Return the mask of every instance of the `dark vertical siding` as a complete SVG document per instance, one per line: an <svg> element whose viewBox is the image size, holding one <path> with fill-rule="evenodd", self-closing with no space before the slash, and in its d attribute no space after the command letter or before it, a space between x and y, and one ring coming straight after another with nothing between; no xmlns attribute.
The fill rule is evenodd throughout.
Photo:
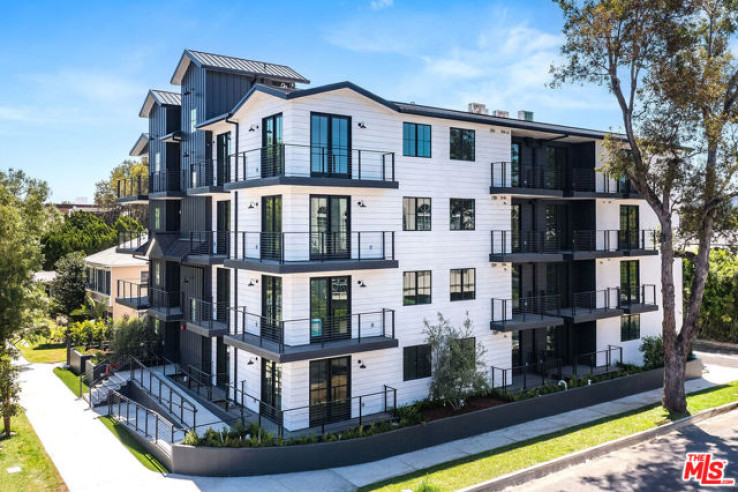
<svg viewBox="0 0 738 492"><path fill-rule="evenodd" d="M203 131L198 130L193 133L190 132L191 126L191 109L196 109L196 124L205 120L204 116L205 110L205 71L191 63L183 79L181 88L182 92L181 120L182 140L180 145L181 149L181 168L188 172L192 163L202 162L205 158L205 136ZM187 186L185 181L182 186Z"/></svg>
<svg viewBox="0 0 738 492"><path fill-rule="evenodd" d="M229 73L207 71L206 74L207 87L205 120L230 111L241 98L246 94L253 84L253 78L247 76Z"/></svg>
<svg viewBox="0 0 738 492"><path fill-rule="evenodd" d="M184 330L180 332L179 347L180 357L180 363L184 368L190 365L197 368L201 368L202 357L203 337L188 330Z"/></svg>
<svg viewBox="0 0 738 492"><path fill-rule="evenodd" d="M204 269L200 267L182 266L181 269L181 290L185 297L188 298L203 299L204 293L210 291L206 277L210 277L208 269L207 276Z"/></svg>
<svg viewBox="0 0 738 492"><path fill-rule="evenodd" d="M181 229L182 233L194 231L207 231L211 230L212 216L211 212L212 202L210 197L188 197L182 200L181 221Z"/></svg>

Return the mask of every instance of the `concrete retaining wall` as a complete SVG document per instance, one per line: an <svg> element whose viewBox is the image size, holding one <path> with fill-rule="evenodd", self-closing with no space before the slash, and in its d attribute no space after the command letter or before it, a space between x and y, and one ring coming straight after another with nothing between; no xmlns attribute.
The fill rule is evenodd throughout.
<svg viewBox="0 0 738 492"><path fill-rule="evenodd" d="M215 448L174 445L171 462L173 472L188 475L215 476L244 476L295 472L358 464L373 461L455 440L477 435L533 420L543 418L662 387L663 369L656 369L583 387L434 421L421 425L404 428L364 438L298 446L253 448ZM696 379L702 376L701 362L697 359L687 363L687 379Z"/></svg>
<svg viewBox="0 0 738 492"><path fill-rule="evenodd" d="M93 356L89 355L84 355L79 352L75 349L69 350L69 364L70 370L78 376L84 373L86 369L86 365L88 360Z"/></svg>

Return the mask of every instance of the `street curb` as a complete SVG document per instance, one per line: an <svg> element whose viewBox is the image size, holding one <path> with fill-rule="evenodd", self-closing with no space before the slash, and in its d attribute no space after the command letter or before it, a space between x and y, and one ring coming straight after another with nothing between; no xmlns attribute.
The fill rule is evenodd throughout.
<svg viewBox="0 0 738 492"><path fill-rule="evenodd" d="M650 440L711 418L738 408L738 401L707 410L694 415L651 429L617 439L527 468L461 489L456 492L489 491L499 491L510 487L519 486L529 481L542 478L548 475L608 454L621 449Z"/></svg>
<svg viewBox="0 0 738 492"><path fill-rule="evenodd" d="M715 350L725 352L729 354L738 354L738 344L725 342L720 342L709 340L695 340L693 343L693 349L698 351L707 352L711 350Z"/></svg>

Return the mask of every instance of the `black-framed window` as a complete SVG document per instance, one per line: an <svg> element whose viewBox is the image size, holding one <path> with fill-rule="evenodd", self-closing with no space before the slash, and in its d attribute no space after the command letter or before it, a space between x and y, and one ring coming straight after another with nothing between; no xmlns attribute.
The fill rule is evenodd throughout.
<svg viewBox="0 0 738 492"><path fill-rule="evenodd" d="M466 269L451 269L450 274L450 301L468 300L475 300L476 282L475 268L468 268Z"/></svg>
<svg viewBox="0 0 738 492"><path fill-rule="evenodd" d="M475 130L456 128L451 127L450 130L450 159L454 160L475 161Z"/></svg>
<svg viewBox="0 0 738 492"><path fill-rule="evenodd" d="M406 381L424 378L431 376L431 347L427 344L404 347L403 352L403 380Z"/></svg>
<svg viewBox="0 0 738 492"><path fill-rule="evenodd" d="M403 155L406 156L431 158L431 126L422 124L410 123L403 123Z"/></svg>
<svg viewBox="0 0 738 492"><path fill-rule="evenodd" d="M450 230L475 230L475 199L454 199L453 197L450 201Z"/></svg>
<svg viewBox="0 0 738 492"><path fill-rule="evenodd" d="M640 314L635 314L633 315L623 315L621 318L621 340L622 342L640 339Z"/></svg>
<svg viewBox="0 0 738 492"><path fill-rule="evenodd" d="M403 197L403 231L431 231L431 198L407 197Z"/></svg>
<svg viewBox="0 0 738 492"><path fill-rule="evenodd" d="M403 305L407 306L411 305L430 304L432 297L432 280L431 271L412 271L403 273Z"/></svg>

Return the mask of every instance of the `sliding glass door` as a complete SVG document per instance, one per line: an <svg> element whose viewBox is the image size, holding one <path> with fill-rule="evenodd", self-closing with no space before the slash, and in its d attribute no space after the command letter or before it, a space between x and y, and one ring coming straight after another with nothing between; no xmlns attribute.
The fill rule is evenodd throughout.
<svg viewBox="0 0 738 492"><path fill-rule="evenodd" d="M231 132L227 132L222 134L217 135L216 150L217 159L215 172L216 182L216 186L222 186L229 181L230 168L229 157L231 153Z"/></svg>
<svg viewBox="0 0 738 492"><path fill-rule="evenodd" d="M312 195L310 205L310 260L350 259L350 211L349 196L318 196Z"/></svg>
<svg viewBox="0 0 738 492"><path fill-rule="evenodd" d="M277 176L284 174L284 161L282 133L282 114L277 114L262 119L262 142L261 165L261 178Z"/></svg>
<svg viewBox="0 0 738 492"><path fill-rule="evenodd" d="M351 178L351 117L317 113L311 113L311 177L326 177Z"/></svg>
<svg viewBox="0 0 738 492"><path fill-rule="evenodd" d="M625 305L638 304L640 303L640 291L639 268L639 263L636 259L629 261L622 261L620 265L620 273L621 279L620 286L621 304Z"/></svg>
<svg viewBox="0 0 738 492"><path fill-rule="evenodd" d="M279 341L281 336L280 329L280 323L282 320L282 286L281 277L277 277L262 275L262 308L261 331L261 336L273 341Z"/></svg>
<svg viewBox="0 0 738 492"><path fill-rule="evenodd" d="M348 419L351 417L350 398L350 356L331 359L310 361L310 425L314 426Z"/></svg>
<svg viewBox="0 0 738 492"><path fill-rule="evenodd" d="M261 259L279 261L282 257L282 195L262 197L262 224L260 242Z"/></svg>
<svg viewBox="0 0 738 492"><path fill-rule="evenodd" d="M310 278L310 317L311 323L310 327L311 343L317 343L331 340L351 338L351 296L350 291L351 279L350 275L338 277Z"/></svg>
<svg viewBox="0 0 738 492"><path fill-rule="evenodd" d="M639 249L639 207L632 205L620 205L620 235L619 239L620 245L619 249Z"/></svg>

